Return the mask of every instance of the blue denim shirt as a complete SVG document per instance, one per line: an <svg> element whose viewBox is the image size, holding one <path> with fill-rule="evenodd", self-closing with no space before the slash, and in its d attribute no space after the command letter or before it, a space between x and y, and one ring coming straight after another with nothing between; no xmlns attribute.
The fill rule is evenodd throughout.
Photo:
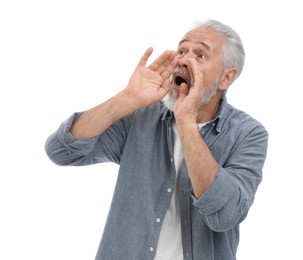
<svg viewBox="0 0 303 260"><path fill-rule="evenodd" d="M98 137L84 140L75 140L69 131L72 122L81 113L76 113L62 123L58 130L47 139L45 148L48 155L53 162L60 165L86 165L105 162L113 162L120 165L116 186L104 231L95 260L146 260L154 258L161 227L166 212L173 192L176 187L176 173L173 160L173 136L172 123L174 119L173 114L160 102L138 111L118 121ZM214 181L208 189L199 199L193 195L185 163L183 164L180 176L179 193L183 249L184 259L203 260L231 260L236 259L236 253L239 240L239 225L245 218L253 202L256 190L262 179L262 172L267 150L268 134L264 127L252 117L228 104L226 98L222 98L218 113L212 121L201 129L201 134L219 165L219 169Z"/></svg>

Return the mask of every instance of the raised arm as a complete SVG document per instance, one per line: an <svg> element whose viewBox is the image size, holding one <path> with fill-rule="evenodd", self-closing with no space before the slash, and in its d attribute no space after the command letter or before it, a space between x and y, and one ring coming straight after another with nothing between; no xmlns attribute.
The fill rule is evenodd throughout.
<svg viewBox="0 0 303 260"><path fill-rule="evenodd" d="M106 129L116 121L140 108L145 107L159 101L168 93L169 89L168 80L176 65L176 53L173 51L166 50L154 61L147 67L146 64L153 51L153 48L148 48L141 58L130 79L125 89L103 103L93 108L82 113L80 117L74 122L70 130L71 134L78 140L98 136Z"/></svg>

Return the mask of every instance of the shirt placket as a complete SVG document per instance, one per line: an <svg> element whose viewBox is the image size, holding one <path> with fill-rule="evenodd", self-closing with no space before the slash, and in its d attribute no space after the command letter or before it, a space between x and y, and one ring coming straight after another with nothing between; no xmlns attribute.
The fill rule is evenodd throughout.
<svg viewBox="0 0 303 260"><path fill-rule="evenodd" d="M156 248L158 241L163 220L165 216L169 204L172 197L173 191L175 188L176 182L176 178L173 153L173 137L172 120L172 116L168 116L166 123L167 142L169 154L169 167L167 167L171 169L171 174L167 175L169 179L166 178L164 188L162 191L161 201L157 204L155 211L154 226L154 230L151 241L148 248L148 259L153 259L156 252Z"/></svg>

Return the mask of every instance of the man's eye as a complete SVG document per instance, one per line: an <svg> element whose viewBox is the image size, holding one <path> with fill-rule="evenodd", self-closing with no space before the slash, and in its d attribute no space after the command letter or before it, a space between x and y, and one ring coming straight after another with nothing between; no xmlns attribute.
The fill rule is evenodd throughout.
<svg viewBox="0 0 303 260"><path fill-rule="evenodd" d="M181 51L178 52L178 56L181 57L182 57L187 54L186 53L186 52L181 50Z"/></svg>
<svg viewBox="0 0 303 260"><path fill-rule="evenodd" d="M206 55L204 53L200 53L198 56L199 58L204 59L206 58Z"/></svg>

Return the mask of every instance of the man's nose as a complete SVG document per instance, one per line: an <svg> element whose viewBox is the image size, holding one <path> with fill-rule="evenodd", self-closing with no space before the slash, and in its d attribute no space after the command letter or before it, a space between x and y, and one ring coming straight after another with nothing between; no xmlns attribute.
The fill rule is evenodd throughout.
<svg viewBox="0 0 303 260"><path fill-rule="evenodd" d="M189 52L183 55L183 56L179 58L178 63L180 67L188 67L189 62L188 60L189 58L193 58L193 54Z"/></svg>

